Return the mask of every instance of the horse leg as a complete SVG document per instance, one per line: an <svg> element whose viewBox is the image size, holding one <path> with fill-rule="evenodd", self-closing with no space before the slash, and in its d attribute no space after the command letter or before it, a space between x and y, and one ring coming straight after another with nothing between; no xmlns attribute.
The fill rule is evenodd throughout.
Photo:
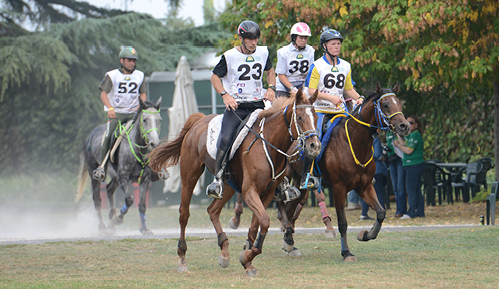
<svg viewBox="0 0 499 289"><path fill-rule="evenodd" d="M257 270L253 267L251 263L254 258L262 252L264 241L270 225L270 218L266 212L266 209L273 199L275 187L265 195L263 199L260 199L260 197L256 190L252 189L247 190L247 194L244 200L247 205L254 213L252 221L252 225L248 234L248 240L250 245L253 244L250 248L246 247L244 251L240 253L239 261L245 269L248 276L253 276L257 275ZM255 235L256 236L254 228L258 222L260 225L260 231L257 238L252 242Z"/></svg>
<svg viewBox="0 0 499 289"><path fill-rule="evenodd" d="M345 212L345 207L346 195L347 193L345 188L335 188L334 191L339 193L334 195L335 206L337 214L338 224L338 228L340 233L341 239L341 253L344 262L357 262L356 258L350 251L348 246L347 237L347 226L348 228Z"/></svg>
<svg viewBox="0 0 499 289"><path fill-rule="evenodd" d="M116 177L113 177L110 182L106 185L106 187L108 202L110 208L109 215L109 216L110 221L115 214L116 214L116 210L114 206L114 194L116 190L119 186L119 184ZM115 224L111 221L108 226L108 229L113 230L115 230Z"/></svg>
<svg viewBox="0 0 499 289"><path fill-rule="evenodd" d="M102 202L100 194L100 182L91 178L91 182L93 195L92 196L95 210L96 210L99 222L98 228L100 232L102 232L106 230L106 226L103 221L101 210L101 206Z"/></svg>
<svg viewBox="0 0 499 289"><path fill-rule="evenodd" d="M234 210L235 216L231 218L229 222L229 226L233 229L237 229L239 227L240 221L240 216L243 212L242 198L242 194L238 192L238 196L237 201L235 205L235 209Z"/></svg>
<svg viewBox="0 0 499 289"><path fill-rule="evenodd" d="M336 233L334 229L331 224L331 218L328 214L325 201L325 195L322 191L320 186L318 190L314 190L314 194L317 200L319 206L321 210L322 218L323 223L326 225L325 234L326 237L336 238Z"/></svg>
<svg viewBox="0 0 499 289"><path fill-rule="evenodd" d="M229 242L226 233L224 232L220 222L220 214L226 202L228 202L233 196L235 191L229 186L225 184L223 198L221 199L216 199L208 206L207 211L209 215L218 237L218 244L221 250L221 253L218 259L218 262L221 267L224 268L228 267L229 265L230 256L228 246L229 248Z"/></svg>
<svg viewBox="0 0 499 289"><path fill-rule="evenodd" d="M133 195L130 190L131 185L131 181L120 181L120 184L122 188L125 193L125 202L120 211L115 214L112 218L111 221L116 225L120 225L122 224L124 219L124 215L128 212L128 210L132 205L134 201L134 199Z"/></svg>
<svg viewBox="0 0 499 289"><path fill-rule="evenodd" d="M367 188L365 192L359 194L364 200L368 205L376 211L377 217L373 227L369 231L365 230L362 230L358 233L357 238L360 241L367 241L376 239L377 236L381 228L383 222L386 216L386 212L379 202L375 192L375 189L371 183Z"/></svg>
<svg viewBox="0 0 499 289"><path fill-rule="evenodd" d="M288 204L284 204L281 200L278 204L278 210L280 218L279 219L282 225L280 229L284 232L282 249L289 254L287 256L301 256L301 252L294 246L294 242L293 235L294 231L293 226L289 220L288 215L286 211ZM292 208L296 208L296 206L292 206Z"/></svg>
<svg viewBox="0 0 499 289"><path fill-rule="evenodd" d="M149 187L150 183L150 178L149 176L145 177L143 176L140 184L139 203L138 207L140 216L141 224L141 226L139 230L143 235L153 235L153 232L147 228L146 223L146 203L147 191Z"/></svg>

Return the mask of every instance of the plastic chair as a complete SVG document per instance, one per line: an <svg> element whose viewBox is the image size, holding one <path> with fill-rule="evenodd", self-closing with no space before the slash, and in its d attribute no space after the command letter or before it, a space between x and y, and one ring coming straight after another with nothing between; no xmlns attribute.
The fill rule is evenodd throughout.
<svg viewBox="0 0 499 289"><path fill-rule="evenodd" d="M462 194L463 202L468 203L470 199L470 188L471 190L471 197L474 198L478 189L479 185L477 183L477 177L478 173L482 171L483 166L481 162L474 162L469 164L457 172L457 178L452 181L452 187L461 189ZM463 174L466 176L463 179Z"/></svg>
<svg viewBox="0 0 499 289"><path fill-rule="evenodd" d="M436 206L435 193L436 190L438 193L438 197L439 205L442 205L442 197L447 195L447 200L448 204L453 203L452 196L451 185L449 175L433 161L427 161L425 164L425 170L423 176L423 180L426 197L426 201L427 205Z"/></svg>
<svg viewBox="0 0 499 289"><path fill-rule="evenodd" d="M487 172L492 166L492 159L490 158L483 158L476 161L482 163L482 170L478 173L476 182L478 185L477 191L480 191L480 185L483 185L486 190L488 189L486 176Z"/></svg>

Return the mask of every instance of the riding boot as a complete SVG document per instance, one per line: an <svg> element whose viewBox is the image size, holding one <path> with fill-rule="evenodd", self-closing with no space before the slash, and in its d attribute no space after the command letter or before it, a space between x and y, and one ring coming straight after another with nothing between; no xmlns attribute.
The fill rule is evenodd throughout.
<svg viewBox="0 0 499 289"><path fill-rule="evenodd" d="M211 197L218 199L221 199L223 195L223 173L226 165L225 160L226 151L224 150L220 150L220 148L217 152L215 163L215 177L212 183L208 186L206 190L206 194Z"/></svg>
<svg viewBox="0 0 499 289"><path fill-rule="evenodd" d="M300 183L300 189L314 190L318 188L319 188L320 183L318 178L314 176L310 173L312 166L314 162L314 158L312 158L304 157L304 165Z"/></svg>
<svg viewBox="0 0 499 289"><path fill-rule="evenodd" d="M292 201L300 197L301 196L301 192L295 187L290 185L287 177L284 177L283 181L282 181L276 189L274 196L273 201L282 201L285 203Z"/></svg>

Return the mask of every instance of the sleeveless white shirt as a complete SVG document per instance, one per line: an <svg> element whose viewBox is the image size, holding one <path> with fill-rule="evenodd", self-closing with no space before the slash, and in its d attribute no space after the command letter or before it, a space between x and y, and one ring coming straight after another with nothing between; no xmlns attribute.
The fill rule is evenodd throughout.
<svg viewBox="0 0 499 289"><path fill-rule="evenodd" d="M333 95L338 95L344 101L344 97L343 93L345 89L352 89L353 87L351 80L351 64L340 58L338 59L338 63L335 67L327 62L325 55L315 61L310 72L310 78L308 82L308 87L317 89L321 92ZM345 110L345 104L343 102L338 109L330 100L318 99L314 104L316 112L331 113L335 113L342 112L341 109Z"/></svg>
<svg viewBox="0 0 499 289"><path fill-rule="evenodd" d="M307 44L305 49L301 51L296 48L291 42L290 44L280 48L277 52L277 58L276 73L285 75L293 86L298 86L303 84L307 76L309 69L314 61L314 48ZM276 83L276 87L278 91L287 91L287 90L277 76Z"/></svg>
<svg viewBox="0 0 499 289"><path fill-rule="evenodd" d="M262 80L269 53L266 46L257 46L255 52L249 55L241 53L235 48L229 50L224 53L227 65L227 74L221 78L224 89L239 103L242 102L253 102L263 99L263 84Z"/></svg>
<svg viewBox="0 0 499 289"><path fill-rule="evenodd" d="M128 114L135 113L139 105L139 100L140 94L139 89L141 86L144 79L144 73L135 69L132 74L124 74L117 69L107 72L107 74L110 78L113 84L111 91L107 95L116 113ZM108 110L106 106L104 106L104 111Z"/></svg>

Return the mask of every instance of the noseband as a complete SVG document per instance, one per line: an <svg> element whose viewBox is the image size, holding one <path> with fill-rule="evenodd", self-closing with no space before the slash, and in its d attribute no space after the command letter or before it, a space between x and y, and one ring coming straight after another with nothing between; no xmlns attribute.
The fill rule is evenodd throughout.
<svg viewBox="0 0 499 289"><path fill-rule="evenodd" d="M288 131L291 137L291 141L294 141L295 139L293 135L291 126L294 122L295 129L298 135L297 139L299 143L298 147L300 147L300 151L304 149L304 146L305 140L313 136L318 136L317 130L316 128L304 132L298 124L296 120L296 108L306 108L308 107L313 108L313 105L296 105L296 101L294 104L293 102L293 111L291 120L291 124L287 121L286 114L287 110L289 106L288 106L284 109L283 114L286 124L288 128Z"/></svg>
<svg viewBox="0 0 499 289"><path fill-rule="evenodd" d="M155 130L158 131L158 135L160 133L160 129L155 127L156 128L152 128L146 131L145 130L143 122L143 117L142 113L145 113L156 114L160 113L160 110L155 111L143 110L140 116L140 125L139 127L140 133L142 137L146 144L146 145L150 145L148 135L150 132Z"/></svg>

